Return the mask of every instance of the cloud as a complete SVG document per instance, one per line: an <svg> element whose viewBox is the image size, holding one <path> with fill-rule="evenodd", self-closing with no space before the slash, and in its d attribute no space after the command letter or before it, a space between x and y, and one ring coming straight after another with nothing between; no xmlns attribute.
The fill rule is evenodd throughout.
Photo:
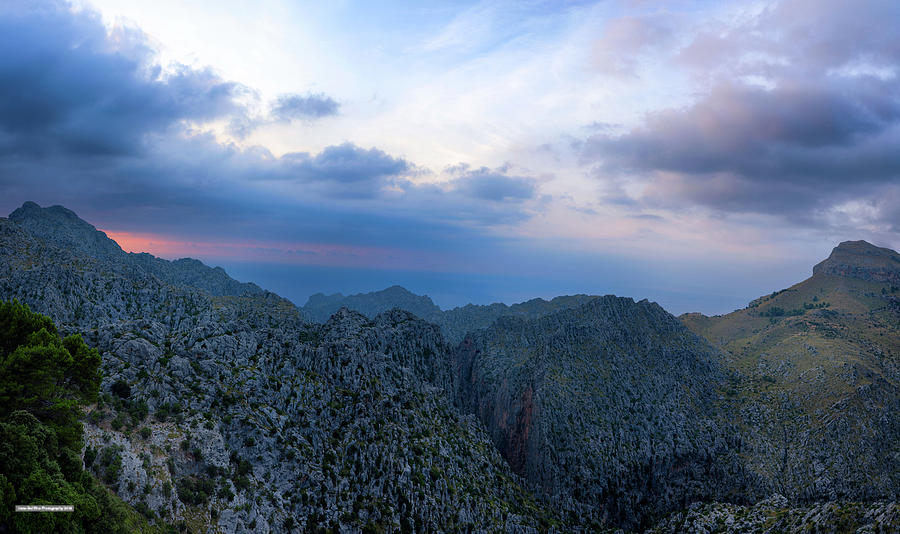
<svg viewBox="0 0 900 534"><path fill-rule="evenodd" d="M243 139L259 128L267 125L291 123L297 121L304 121L311 122L323 118L338 115L340 105L336 100L322 93L311 93L304 95L291 93L279 95L271 104L267 114L257 115L244 114L234 117L231 121L228 128L229 133L239 139Z"/></svg>
<svg viewBox="0 0 900 534"><path fill-rule="evenodd" d="M0 152L65 153L93 155L104 154L118 155L135 154L147 134L161 132L181 121L205 121L240 111L233 100L244 89L239 84L224 81L210 71L176 65L165 72L152 62L152 56L140 32L132 28L121 28L109 36L98 15L88 10L72 12L65 3L40 2L35 5L15 3L7 6L0 15L0 136L3 140Z"/></svg>
<svg viewBox="0 0 900 534"><path fill-rule="evenodd" d="M275 120L289 121L305 119L314 119L336 115L339 108L339 103L325 94L314 94L303 95L295 94L286 94L278 97L272 107L271 115Z"/></svg>
<svg viewBox="0 0 900 534"><path fill-rule="evenodd" d="M458 177L453 180L452 185L453 190L471 198L496 202L512 201L516 202L533 198L535 194L535 184L533 179L521 176L511 176L506 174L507 169L501 167L493 170L483 167L469 171L468 165L449 167L448 169L451 173L455 173Z"/></svg>
<svg viewBox="0 0 900 534"><path fill-rule="evenodd" d="M183 237L184 242L209 243L223 240L245 243L305 243L329 251L344 246L377 248L382 266L407 262L410 269L451 265L446 256L456 251L481 257L497 247L497 238L486 235L481 227L525 216L515 204L532 194L524 178L505 175L502 170L480 169L456 176L458 183L448 188L414 184L411 179L423 170L405 158L348 141L313 152L291 152L277 157L262 146L241 146L218 139L204 124L240 122L251 126L255 119L241 103L258 97L252 88L221 79L214 71L178 65L161 68L145 35L134 27L109 31L90 10L74 11L66 3L43 2L0 6L0 179L0 209L11 211L27 199L44 205L63 204L98 226L127 235L138 233ZM337 102L321 94L286 95L276 100L269 121L325 116L339 109ZM252 254L255 247L238 247L242 254Z"/></svg>
<svg viewBox="0 0 900 534"><path fill-rule="evenodd" d="M379 191L391 184L392 180L412 169L412 164L401 158L395 158L376 148L365 149L348 142L339 145L328 146L315 156L305 153L288 153L281 158L284 172L282 178L313 184L324 184L323 192L330 196L361 198L370 198L378 195Z"/></svg>
<svg viewBox="0 0 900 534"><path fill-rule="evenodd" d="M736 17L734 22L711 22L702 27L675 56L683 64L704 72L740 74L747 70L779 77L793 76L797 77L816 76L833 69L860 63L892 66L900 49L900 37L890 28L900 15L900 5L890 0L874 0L853 4L838 0L782 0L746 10L752 12L751 16Z"/></svg>
<svg viewBox="0 0 900 534"><path fill-rule="evenodd" d="M14 2L0 8L0 126L0 152L56 152L125 155L138 152L148 134L170 134L170 129L224 119L230 123L229 131L240 139L264 124L317 119L337 114L340 104L329 96L319 93L281 95L272 102L269 114L257 117L241 102L258 98L254 90L237 82L224 80L210 68L195 68L180 64L160 65L147 37L138 28L120 24L112 30L106 28L98 14L88 9L75 11L65 2L42 0L34 3Z"/></svg>
<svg viewBox="0 0 900 534"><path fill-rule="evenodd" d="M178 195L164 193L167 188L184 189L196 197L210 184L234 184L255 179L285 180L341 186L323 190L330 194L363 197L372 196L387 179L410 168L410 164L374 148L366 150L349 143L325 148L320 154L293 153L277 159L263 147L240 148L217 141L211 134L199 132L194 125L223 119L250 124L253 120L238 102L243 96L255 96L253 89L221 79L214 71L178 65L161 68L145 35L136 28L119 26L108 31L97 13L87 9L77 11L60 1L5 3L0 10L0 146L0 164L5 170L0 182L6 190L27 189L27 179L58 183L58 192L73 193L79 189L127 204L146 204L156 201L173 202ZM322 94L289 94L280 96L272 106L271 120L292 120L305 117L321 117L338 112L338 102Z"/></svg>
<svg viewBox="0 0 900 534"><path fill-rule="evenodd" d="M702 72L699 79L712 85L689 106L650 112L639 125L620 133L601 131L591 136L579 147L583 163L596 167L594 173L608 181L627 174L645 185L633 198L645 206L661 206L674 209L697 205L728 213L743 212L776 215L810 227L827 221L837 207L853 201L876 204L869 216L889 221L889 210L877 208L876 199L900 179L900 80L883 66L900 62L900 38L885 20L900 20L900 9L895 2L872 2L861 5L832 2L825 3L785 0L732 27L702 31L674 56Z"/></svg>
<svg viewBox="0 0 900 534"><path fill-rule="evenodd" d="M496 23L497 7L489 3L482 2L466 8L456 15L438 34L431 37L425 42L420 45L425 52L433 52L448 49L459 49L468 50L473 49L484 43L497 39Z"/></svg>
<svg viewBox="0 0 900 534"><path fill-rule="evenodd" d="M837 87L783 85L771 90L743 85L726 85L717 87L697 103L685 109L669 110L649 115L643 125L623 135L600 134L589 139L584 149L587 157L602 156L605 165L630 170L659 170L692 173L732 172L765 180L778 180L790 176L801 177L813 173L818 174L827 170L814 163L831 149L862 145L887 131L900 116L900 104L892 99L880 82L871 82L867 91L846 92Z"/></svg>

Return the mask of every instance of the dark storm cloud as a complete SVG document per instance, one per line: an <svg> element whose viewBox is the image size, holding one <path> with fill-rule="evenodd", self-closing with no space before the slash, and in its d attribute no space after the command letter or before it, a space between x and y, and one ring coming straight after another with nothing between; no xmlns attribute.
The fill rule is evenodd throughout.
<svg viewBox="0 0 900 534"><path fill-rule="evenodd" d="M243 89L240 85L222 80L209 71L178 67L165 74L150 62L150 54L137 30L120 29L111 39L97 14L87 11L72 13L64 4L47 2L37 4L13 3L0 9L0 148L4 153L28 151L36 153L59 152L74 154L132 154L137 152L145 134L162 131L179 120L205 120L238 111L232 98Z"/></svg>
<svg viewBox="0 0 900 534"><path fill-rule="evenodd" d="M389 175L373 180L350 172L366 158L375 162L383 172L404 168L406 163L374 150L365 150L351 145L326 148L322 153L288 162L263 150L243 150L219 144L207 136L174 139L154 146L144 156L103 162L66 159L43 160L40 164L19 158L18 163L0 158L0 211L7 214L27 199L43 205L63 204L100 228L152 233L195 240L239 239L282 242L298 241L410 250L424 254L495 249L497 240L458 223L481 216L484 209L468 212L455 206L457 199L446 194L424 195L412 187L397 201L379 197L377 191L383 183L393 183ZM274 193L258 187L263 176L276 188ZM413 260L408 268L418 268Z"/></svg>
<svg viewBox="0 0 900 534"><path fill-rule="evenodd" d="M310 94L306 95L292 94L286 94L278 97L272 107L271 114L275 120L286 121L321 118L338 114L339 103L325 94Z"/></svg>
<svg viewBox="0 0 900 534"><path fill-rule="evenodd" d="M97 13L87 10L74 11L64 2L45 1L41 2L16 2L0 5L0 164L3 168L0 183L8 192L11 188L28 189L26 178L52 184L59 192L77 188L89 194L112 195L122 203L148 203L168 196L166 188L202 188L211 184L256 179L294 180L300 182L344 185L326 191L338 195L371 197L389 176L404 172L410 165L379 150L360 148L350 143L326 148L317 155L294 153L278 159L259 146L243 150L217 141L211 136L190 131L190 123L218 119L249 120L244 109L234 101L251 90L239 84L222 80L213 71L176 65L163 72L145 38L138 29L117 29L110 35ZM323 116L337 112L338 102L322 94L280 96L272 110L278 120ZM161 191L160 195L147 194L149 189Z"/></svg>
<svg viewBox="0 0 900 534"><path fill-rule="evenodd" d="M900 21L900 3L875 1L865 3L788 1L776 4L745 25L698 34L690 44L676 53L677 60L713 82L713 88L689 107L651 113L640 126L618 135L605 131L590 137L580 148L585 163L597 166L599 176L639 175L648 182L643 194L635 200L654 205L699 204L725 211L769 213L805 221L852 201L874 202L900 181L900 84L896 67L900 60L900 35L894 29ZM876 208L868 214L884 223L890 218L889 210Z"/></svg>

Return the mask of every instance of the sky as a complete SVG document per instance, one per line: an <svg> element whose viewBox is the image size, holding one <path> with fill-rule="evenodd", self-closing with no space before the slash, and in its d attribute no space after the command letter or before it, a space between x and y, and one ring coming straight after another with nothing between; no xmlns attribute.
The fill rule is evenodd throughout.
<svg viewBox="0 0 900 534"><path fill-rule="evenodd" d="M70 208L131 251L147 251L165 258L195 257L302 304L314 292L350 294L400 284L446 308L468 303L508 302L573 293L612 294L654 300L672 312L728 313L759 296L804 280L839 241L860 239L900 249L900 3L894 1L792 0L764 1L551 0L446 2L167 0L6 0L0 4L0 213L8 213L27 200Z"/></svg>

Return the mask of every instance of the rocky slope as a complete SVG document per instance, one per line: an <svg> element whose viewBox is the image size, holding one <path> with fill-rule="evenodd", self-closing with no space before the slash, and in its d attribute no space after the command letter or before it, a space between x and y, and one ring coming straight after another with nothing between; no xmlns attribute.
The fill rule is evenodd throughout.
<svg viewBox="0 0 900 534"><path fill-rule="evenodd" d="M752 475L746 472L739 457L741 438L717 409L717 387L728 379L716 351L656 304L606 295L577 308L534 319L502 317L489 328L468 335L455 352L457 371L461 378L456 402L464 411L477 414L512 467L560 507L600 524L639 528L647 526L652 519L695 500L721 499L735 493L752 499L757 484Z"/></svg>
<svg viewBox="0 0 900 534"><path fill-rule="evenodd" d="M854 502L825 502L805 507L790 508L787 498L777 494L752 506L744 506L718 503L706 504L697 503L684 511L673 515L648 531L652 534L704 533L708 534L737 532L747 534L799 534L814 533L829 534L850 533L867 534L900 532L900 504L885 502L864 503Z"/></svg>
<svg viewBox="0 0 900 534"><path fill-rule="evenodd" d="M103 354L102 400L86 415L85 464L150 519L194 531L255 532L315 531L318 527L344 531L519 531L563 525L555 513L538 503L500 456L475 418L461 415L451 404L452 376L447 347L438 328L399 310L372 319L344 310L319 326L305 324L292 304L270 293L253 291L220 296L203 289L220 272L202 267L189 285L162 278L154 262L135 261L85 223L76 220L58 235L51 228L68 210L25 205L12 219L0 219L0 297L19 299L56 320L64 331L79 332Z"/></svg>
<svg viewBox="0 0 900 534"><path fill-rule="evenodd" d="M680 322L653 303L613 297L571 296L512 305L469 306L441 312L430 300L394 287L374 295L317 297L304 308L193 260L166 261L146 254L129 254L69 210L28 203L0 222L0 299L17 298L53 318L64 334L78 332L103 355L102 399L85 413L84 465L151 521L191 532L535 532L599 531L612 526L661 532L802 531L896 531L899 451L900 290L892 281L895 252L846 242L803 283L754 301L747 309L723 317L683 316ZM325 311L350 302L365 314L338 307L325 319ZM323 322L306 323L305 310Z"/></svg>

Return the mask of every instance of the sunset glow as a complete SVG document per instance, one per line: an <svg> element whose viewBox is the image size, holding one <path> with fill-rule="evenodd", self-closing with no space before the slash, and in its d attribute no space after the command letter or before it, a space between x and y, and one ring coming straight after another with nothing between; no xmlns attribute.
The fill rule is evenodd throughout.
<svg viewBox="0 0 900 534"><path fill-rule="evenodd" d="M174 237L154 234L110 231L105 231L108 237L116 242L127 252L138 253L145 252L167 259L175 259L187 257L199 257L226 260L258 261L286 264L352 267L394 268L430 269L439 265L436 260L411 251L370 247L354 247L342 245L304 243L249 241L200 241L180 240Z"/></svg>

